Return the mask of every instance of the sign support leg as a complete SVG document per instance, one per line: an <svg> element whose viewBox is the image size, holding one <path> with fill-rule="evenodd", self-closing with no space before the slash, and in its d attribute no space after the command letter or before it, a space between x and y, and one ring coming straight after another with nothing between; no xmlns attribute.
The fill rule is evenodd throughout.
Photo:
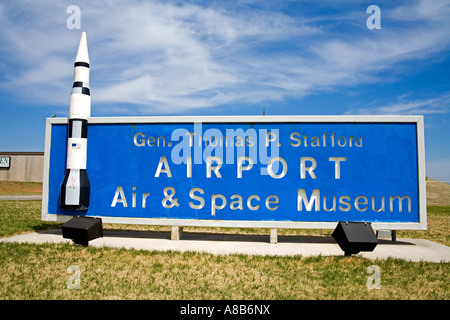
<svg viewBox="0 0 450 320"><path fill-rule="evenodd" d="M391 239L392 241L396 241L396 230L391 230Z"/></svg>
<svg viewBox="0 0 450 320"><path fill-rule="evenodd" d="M277 244L278 242L278 230L274 228L270 229L270 243L273 244Z"/></svg>
<svg viewBox="0 0 450 320"><path fill-rule="evenodd" d="M178 226L172 226L171 229L171 240L180 240L182 231L182 227Z"/></svg>

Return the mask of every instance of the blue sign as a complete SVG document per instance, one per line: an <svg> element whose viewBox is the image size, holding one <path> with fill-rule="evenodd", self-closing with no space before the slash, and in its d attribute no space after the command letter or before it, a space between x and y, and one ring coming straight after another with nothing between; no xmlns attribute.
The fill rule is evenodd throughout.
<svg viewBox="0 0 450 320"><path fill-rule="evenodd" d="M90 184L90 204L87 210L77 212L61 209L59 204L60 188L66 169L67 119L48 119L46 151L48 181L44 183L46 218L77 215L96 216L112 222L166 224L228 226L232 223L247 222L241 226L269 227L334 227L336 221L371 221L375 226L413 229L426 228L424 207L423 128L421 117L386 118L382 117L316 117L311 121L302 117L273 117L225 118L206 117L201 119L187 118L133 118L129 119L93 118L89 120L87 142L87 172Z"/></svg>

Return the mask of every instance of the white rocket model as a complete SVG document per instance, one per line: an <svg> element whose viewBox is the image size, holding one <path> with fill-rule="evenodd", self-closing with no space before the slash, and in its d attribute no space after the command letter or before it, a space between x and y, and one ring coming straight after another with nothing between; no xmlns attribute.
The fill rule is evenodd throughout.
<svg viewBox="0 0 450 320"><path fill-rule="evenodd" d="M91 101L89 85L89 61L86 37L86 33L83 31L80 41L74 65L74 82L70 98L67 152L66 171L64 179L61 185L60 204L62 208L66 209L87 210L89 205L90 193L90 185L86 170L87 150L87 121L90 116L91 106Z"/></svg>

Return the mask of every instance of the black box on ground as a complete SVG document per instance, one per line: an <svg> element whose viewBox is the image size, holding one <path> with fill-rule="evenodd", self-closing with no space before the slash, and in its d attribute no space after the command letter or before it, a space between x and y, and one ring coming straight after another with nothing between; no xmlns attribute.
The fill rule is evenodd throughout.
<svg viewBox="0 0 450 320"><path fill-rule="evenodd" d="M354 222L340 221L334 231L332 236L336 241L340 247L345 253L345 255L349 255L358 253L361 251L373 251L378 244L378 240L371 226L371 222Z"/></svg>
<svg viewBox="0 0 450 320"><path fill-rule="evenodd" d="M77 216L78 217L74 217L62 225L62 232L63 238L71 239L77 244L88 246L88 242L95 239L103 236L102 222L101 218Z"/></svg>

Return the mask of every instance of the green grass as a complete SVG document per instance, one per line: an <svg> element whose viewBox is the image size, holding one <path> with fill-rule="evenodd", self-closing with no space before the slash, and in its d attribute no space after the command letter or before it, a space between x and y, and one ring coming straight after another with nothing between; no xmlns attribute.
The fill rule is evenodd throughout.
<svg viewBox="0 0 450 320"><path fill-rule="evenodd" d="M427 230L421 231L398 231L396 235L400 238L413 238L426 239L440 243L445 245L450 246L450 206L427 206Z"/></svg>
<svg viewBox="0 0 450 320"><path fill-rule="evenodd" d="M22 200L20 201L0 201L0 237L28 232L31 232L60 226L62 224L41 221L41 200Z"/></svg>
<svg viewBox="0 0 450 320"><path fill-rule="evenodd" d="M0 237L58 227L62 224L61 223L47 222L41 221L41 200L32 200L22 201L0 201ZM411 238L426 239L450 246L450 206L429 206L427 211L428 219L428 229L424 231L397 231L398 238ZM186 227L182 230L186 232L210 232L240 234L269 234L269 229L239 228L214 228L192 227ZM279 235L299 235L330 236L333 230L315 229L279 229ZM170 227L162 226L132 225L110 224L105 224L104 229L144 230L165 231L170 232Z"/></svg>
<svg viewBox="0 0 450 320"><path fill-rule="evenodd" d="M431 299L450 300L450 263L410 262L399 259L371 260L358 257L300 257L257 256L237 255L217 255L188 252L184 253L83 247L66 244L45 244L41 245L9 243L0 243L0 299L217 299ZM41 201L0 201L0 237L58 226L61 224L40 222ZM430 207L428 213L428 231L400 231L398 237L424 238L449 245L448 232L450 224L450 207ZM381 289L369 289L366 284L370 276L366 269L373 264L380 268ZM214 232L267 233L264 229L190 229L194 231ZM67 271L72 266L79 268L80 289L70 289L67 283L75 276ZM328 235L330 230L310 230L305 234ZM300 234L306 230L283 230L283 234ZM106 228L116 228L118 225L105 225ZM127 228L138 228L135 226L123 226Z"/></svg>

